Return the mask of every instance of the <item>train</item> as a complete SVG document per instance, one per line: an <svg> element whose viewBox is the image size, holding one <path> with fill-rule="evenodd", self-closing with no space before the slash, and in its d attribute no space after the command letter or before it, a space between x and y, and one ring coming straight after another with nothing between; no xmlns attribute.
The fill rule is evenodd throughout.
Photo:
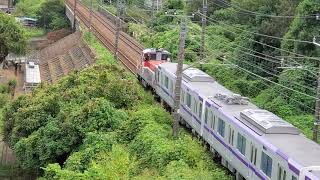
<svg viewBox="0 0 320 180"><path fill-rule="evenodd" d="M235 179L240 180L246 179L251 180L266 180L270 179L275 180L320 180L320 145L309 139L299 131L299 129L276 115L266 110L260 108L250 102L249 98L234 93L219 83L213 78L201 70L184 65L183 75L179 113L180 117L180 123L189 128L206 143L215 158L219 159L222 165L235 175ZM170 53L163 49L150 48L142 51L141 60L138 70L138 78L143 87L150 89L159 98L163 104L172 109L174 105L174 91L176 76L177 64L170 61Z"/></svg>

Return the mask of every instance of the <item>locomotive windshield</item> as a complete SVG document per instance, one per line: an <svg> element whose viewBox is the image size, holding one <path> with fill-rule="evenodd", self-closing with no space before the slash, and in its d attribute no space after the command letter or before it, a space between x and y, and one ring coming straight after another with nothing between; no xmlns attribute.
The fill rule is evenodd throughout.
<svg viewBox="0 0 320 180"><path fill-rule="evenodd" d="M154 51L145 52L143 56L144 56L144 60L147 61L151 60L154 61L166 61L170 59L170 55L167 51L159 50L152 50Z"/></svg>
<svg viewBox="0 0 320 180"><path fill-rule="evenodd" d="M162 60L167 60L169 57L169 55L167 54L162 54L161 59Z"/></svg>

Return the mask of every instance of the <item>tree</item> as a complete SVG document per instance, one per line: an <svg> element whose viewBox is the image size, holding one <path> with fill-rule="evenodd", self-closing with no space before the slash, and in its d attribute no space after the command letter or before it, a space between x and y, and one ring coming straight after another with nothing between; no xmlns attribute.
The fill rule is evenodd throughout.
<svg viewBox="0 0 320 180"><path fill-rule="evenodd" d="M54 30L60 29L63 28L68 27L69 24L66 18L65 17L65 6L63 1L61 0L48 0L41 4L41 5L37 13L37 14L39 18L39 22L40 26Z"/></svg>
<svg viewBox="0 0 320 180"><path fill-rule="evenodd" d="M16 22L14 18L10 16L0 12L0 60L0 64L4 61L6 56L10 53L20 54L24 54L26 52L26 48L27 44L23 29L20 24Z"/></svg>

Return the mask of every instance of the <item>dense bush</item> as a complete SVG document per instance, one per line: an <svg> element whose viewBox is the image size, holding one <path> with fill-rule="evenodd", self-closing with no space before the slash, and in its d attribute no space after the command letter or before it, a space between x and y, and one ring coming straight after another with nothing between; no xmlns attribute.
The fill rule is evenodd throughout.
<svg viewBox="0 0 320 180"><path fill-rule="evenodd" d="M194 178L195 176L228 179L224 171L217 167L212 161L210 156L197 140L193 139L182 130L180 139L174 140L171 136L171 115L153 102L153 97L142 89L133 76L117 65L112 64L113 59L103 63L106 57L102 54L98 60L99 64L84 70L80 73L75 72L64 78L59 83L52 85L42 84L29 95L21 96L8 105L4 112L4 124L5 139L15 151L19 163L22 168L33 170L43 169L43 179L101 179L128 178L137 179L141 177L161 179L179 177ZM184 165L179 175L175 176L174 171L170 171L171 166L178 169L178 165ZM102 46L92 37L88 36L84 39L96 46Z"/></svg>
<svg viewBox="0 0 320 180"><path fill-rule="evenodd" d="M65 8L64 1L62 0L47 0L43 2L37 12L37 16L39 17L39 22L40 26L47 28L51 30L57 30L62 28L66 28L69 26L69 22L66 17L65 14Z"/></svg>
<svg viewBox="0 0 320 180"><path fill-rule="evenodd" d="M320 63L314 58L302 58L302 56L311 57L319 57L320 49L311 42L314 36L318 37L320 25L315 16L320 10L320 3L316 0L308 0L298 1L284 0L280 1L276 0L265 1L259 0L234 0L227 2L222 2L218 0L212 0L213 5L209 4L206 32L206 57L203 61L209 63L202 68L221 83L233 91L242 95L250 97L252 101L261 107L273 112L295 125L297 119L291 117L303 115L305 120L314 113L315 99L309 96L315 96L317 84L316 76ZM167 49L172 53L174 62L178 51L178 41L174 41L179 38L179 19L165 15L165 11L171 12L170 5L165 7L162 11L158 12L156 20L149 24L149 30L144 28L140 29L131 24L131 31L141 35L136 37L148 47L162 47ZM198 14L192 19L194 23L188 22L188 36L186 44L186 61L198 62L201 29L197 26L201 24L201 16ZM168 1L164 4L174 4L190 14L202 8L202 0L196 0L187 3L187 7L176 5L179 1ZM313 124L307 123L303 126L297 126L308 136ZM301 70L287 68L283 70L280 66L290 67L295 66L302 66ZM294 16L294 18L272 17L267 15ZM245 14L239 7L248 10ZM152 38L148 38L152 31ZM309 18L300 18L305 16Z"/></svg>

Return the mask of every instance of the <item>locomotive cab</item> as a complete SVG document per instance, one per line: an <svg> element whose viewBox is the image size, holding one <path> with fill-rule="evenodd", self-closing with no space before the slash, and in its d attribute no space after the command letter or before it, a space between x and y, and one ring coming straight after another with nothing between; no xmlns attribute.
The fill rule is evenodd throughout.
<svg viewBox="0 0 320 180"><path fill-rule="evenodd" d="M163 49L157 49L159 50L151 48L149 49L145 49L143 52L143 61L170 61L170 53L167 51Z"/></svg>
<svg viewBox="0 0 320 180"><path fill-rule="evenodd" d="M157 66L163 63L171 61L170 60L170 53L167 51L163 49L160 49L151 48L143 50L141 60L139 71L138 73L139 73L138 77L141 81L143 85L143 86L147 87L149 86L153 87L155 74L155 69L156 71Z"/></svg>

